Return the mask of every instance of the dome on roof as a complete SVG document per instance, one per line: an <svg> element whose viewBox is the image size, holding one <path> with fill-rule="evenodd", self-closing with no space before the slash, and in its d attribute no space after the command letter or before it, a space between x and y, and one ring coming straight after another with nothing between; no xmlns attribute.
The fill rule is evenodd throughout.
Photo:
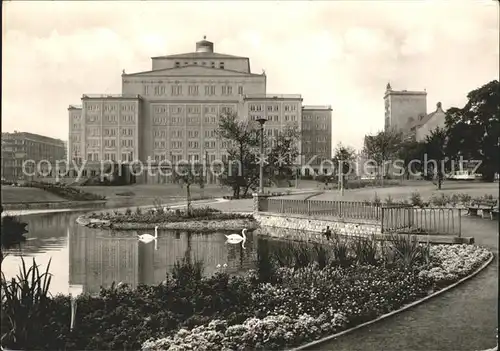
<svg viewBox="0 0 500 351"><path fill-rule="evenodd" d="M213 53L214 51L214 43L206 40L206 36L204 36L203 40L196 42L196 52L208 52Z"/></svg>

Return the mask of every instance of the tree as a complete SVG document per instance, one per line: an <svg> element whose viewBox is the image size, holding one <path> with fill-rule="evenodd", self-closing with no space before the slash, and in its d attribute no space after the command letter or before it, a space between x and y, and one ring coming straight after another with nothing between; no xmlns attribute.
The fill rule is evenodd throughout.
<svg viewBox="0 0 500 351"><path fill-rule="evenodd" d="M382 184L386 173L386 162L396 155L402 142L402 132L390 129L389 130L380 132L375 135L369 135L365 136L363 153L369 158L376 162L377 168L382 170L381 174Z"/></svg>
<svg viewBox="0 0 500 351"><path fill-rule="evenodd" d="M264 139L264 145L269 149L268 158L268 162L265 168L265 172L269 180L274 183L277 184L282 181L287 181L289 186L291 185L290 180L296 176L296 161L299 155L299 150L297 144L300 134L297 127L293 125L286 126L282 131L281 130L274 140Z"/></svg>
<svg viewBox="0 0 500 351"><path fill-rule="evenodd" d="M425 151L429 159L436 161L433 171L436 176L438 184L438 189L441 190L442 183L444 176L445 170L446 156L445 149L446 151L447 134L446 130L438 127L434 130L426 137L425 142Z"/></svg>
<svg viewBox="0 0 500 351"><path fill-rule="evenodd" d="M227 152L228 156L224 162L224 170L220 177L222 184L233 188L233 198L240 198L241 195L246 196L249 189L256 189L259 179L259 168L258 159L256 155L259 144L259 139L258 132L253 125L252 127L249 121L245 121L239 120L237 115L233 113L227 113L220 116L218 128L216 132L219 139L222 140Z"/></svg>
<svg viewBox="0 0 500 351"><path fill-rule="evenodd" d="M454 158L462 156L465 159L473 159L481 161L481 165L479 171L485 180L493 181L495 172L499 172L499 164L498 160L499 156L500 114L500 83L496 80L494 80L470 92L467 94L468 101L464 107L460 109L455 107L449 109L446 113L446 126L448 138L448 143L446 149L446 153Z"/></svg>
<svg viewBox="0 0 500 351"><path fill-rule="evenodd" d="M356 153L355 149L349 146L345 146L341 143L338 143L334 152L334 155L332 159L334 163L334 167L339 167L339 172L341 169L341 175L343 179L343 184L345 184L346 177L351 169L351 163L355 161L356 157Z"/></svg>
<svg viewBox="0 0 500 351"><path fill-rule="evenodd" d="M260 172L260 125L256 121L239 120L237 114L225 114L220 117L217 135L225 144L228 156L224 163L224 171L221 177L222 184L232 187L234 198L245 197L249 190L254 190L258 187ZM264 177L275 184L286 179L290 179L294 171L295 161L299 154L297 144L300 134L296 125L288 125L273 138L266 137L264 132L263 146L266 151L264 156Z"/></svg>
<svg viewBox="0 0 500 351"><path fill-rule="evenodd" d="M201 164L192 162L194 163L188 164L179 164L174 167L172 174L175 182L180 183L181 187L186 187L186 213L188 217L191 212L191 185L198 185L203 190L205 182L203 174L203 167Z"/></svg>
<svg viewBox="0 0 500 351"><path fill-rule="evenodd" d="M409 179L410 174L417 172L422 172L421 163L411 161L416 160L422 161L425 151L425 142L418 142L414 140L406 140L401 143L397 152L398 158L403 162L404 172L406 179Z"/></svg>

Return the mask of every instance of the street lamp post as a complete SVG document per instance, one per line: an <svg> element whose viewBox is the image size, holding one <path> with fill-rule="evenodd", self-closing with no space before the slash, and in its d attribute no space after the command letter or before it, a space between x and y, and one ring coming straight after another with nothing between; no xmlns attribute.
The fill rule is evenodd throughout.
<svg viewBox="0 0 500 351"><path fill-rule="evenodd" d="M264 118L260 118L256 120L260 125L260 159L259 180L259 193L262 194L264 193L263 178L263 172L264 152L264 146L263 142L264 136L264 124L268 120Z"/></svg>

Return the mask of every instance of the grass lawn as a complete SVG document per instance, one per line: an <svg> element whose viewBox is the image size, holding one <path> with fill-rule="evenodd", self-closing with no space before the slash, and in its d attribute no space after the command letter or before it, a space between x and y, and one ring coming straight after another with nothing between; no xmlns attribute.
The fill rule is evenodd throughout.
<svg viewBox="0 0 500 351"><path fill-rule="evenodd" d="M326 191L322 194L311 198L311 200L336 200L353 201L374 200L375 192L382 201L390 195L394 201L409 199L412 192L418 192L424 201L428 199L434 194L444 194L449 196L453 194L465 193L469 194L472 198L484 196L486 194L491 194L495 197L498 197L498 183L491 183L446 181L442 183L442 188L439 192L436 185L426 181L410 181L401 186L382 188L366 188L346 190L343 197L338 190L330 191Z"/></svg>
<svg viewBox="0 0 500 351"><path fill-rule="evenodd" d="M15 203L26 203L49 202L62 202L66 200L47 191L40 189L28 187L22 187L2 186L1 189L2 194L1 197L2 203L6 204Z"/></svg>

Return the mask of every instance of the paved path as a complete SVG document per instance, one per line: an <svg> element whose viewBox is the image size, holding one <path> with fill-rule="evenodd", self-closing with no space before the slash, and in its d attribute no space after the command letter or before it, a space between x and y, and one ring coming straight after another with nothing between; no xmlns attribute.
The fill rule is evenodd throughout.
<svg viewBox="0 0 500 351"><path fill-rule="evenodd" d="M359 329L336 340L314 348L314 350L357 351L375 350L380 351L468 351L483 350L494 347L497 343L496 336L498 309L497 303L498 291L498 222L477 218L463 217L462 224L462 230L465 236L475 236L476 244L488 248L495 253L495 259L489 266L472 279L441 295L421 305L368 327Z"/></svg>

